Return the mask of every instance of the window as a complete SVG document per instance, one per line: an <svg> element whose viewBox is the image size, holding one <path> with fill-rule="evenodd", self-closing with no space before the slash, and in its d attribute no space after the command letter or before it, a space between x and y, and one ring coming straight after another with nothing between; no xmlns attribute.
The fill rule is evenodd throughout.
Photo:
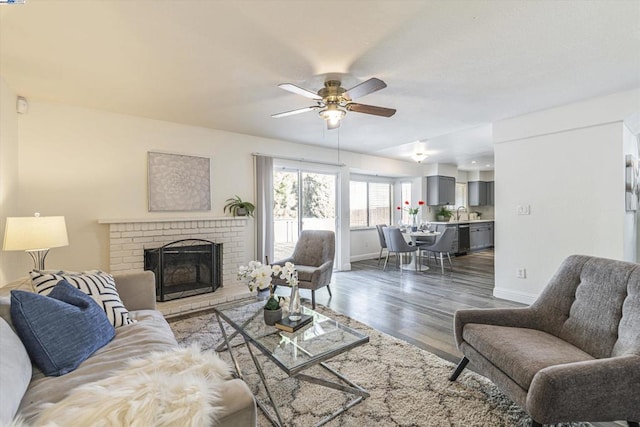
<svg viewBox="0 0 640 427"><path fill-rule="evenodd" d="M402 209L406 206L404 201L408 201L410 206L412 203L411 194L412 188L412 184L409 182L402 182L401 185L401 197L399 205ZM411 220L408 212L405 208L401 212L401 219L403 224L409 224Z"/></svg>
<svg viewBox="0 0 640 427"><path fill-rule="evenodd" d="M468 207L467 200L467 183L456 183L455 190L455 207L463 206Z"/></svg>
<svg viewBox="0 0 640 427"><path fill-rule="evenodd" d="M350 184L350 228L361 227L368 227L367 202L367 182L351 181Z"/></svg>
<svg viewBox="0 0 640 427"><path fill-rule="evenodd" d="M382 182L356 181L350 181L350 228L356 228L371 227L383 223L388 224L391 219L391 184Z"/></svg>

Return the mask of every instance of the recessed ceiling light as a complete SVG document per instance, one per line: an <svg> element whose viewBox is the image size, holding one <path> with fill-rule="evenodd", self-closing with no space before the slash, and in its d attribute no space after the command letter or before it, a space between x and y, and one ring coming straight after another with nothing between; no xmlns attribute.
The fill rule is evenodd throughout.
<svg viewBox="0 0 640 427"><path fill-rule="evenodd" d="M473 164L474 164L478 163L474 160L470 162Z"/></svg>
<svg viewBox="0 0 640 427"><path fill-rule="evenodd" d="M428 155L427 155L423 153L415 153L412 157L415 162L420 163L424 160L428 158Z"/></svg>
<svg viewBox="0 0 640 427"><path fill-rule="evenodd" d="M484 166L488 167L491 167L491 164L487 164Z"/></svg>

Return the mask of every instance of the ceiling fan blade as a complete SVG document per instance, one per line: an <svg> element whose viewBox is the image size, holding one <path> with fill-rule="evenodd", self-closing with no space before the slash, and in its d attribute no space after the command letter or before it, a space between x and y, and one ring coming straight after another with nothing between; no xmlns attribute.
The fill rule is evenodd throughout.
<svg viewBox="0 0 640 427"><path fill-rule="evenodd" d="M387 87L386 83L380 79L374 78L370 78L370 79L353 87L342 94L350 99L355 99L369 94Z"/></svg>
<svg viewBox="0 0 640 427"><path fill-rule="evenodd" d="M304 96L311 99L320 100L322 99L318 94L290 83L283 83L278 86L287 91L300 95Z"/></svg>
<svg viewBox="0 0 640 427"><path fill-rule="evenodd" d="M396 109L392 109L388 108L355 103L350 103L346 105L346 110L351 111L379 116L390 117L396 113Z"/></svg>
<svg viewBox="0 0 640 427"><path fill-rule="evenodd" d="M275 114L272 115L273 118L279 118L311 111L318 109L321 106L309 106L311 107L307 107L289 111L279 113Z"/></svg>

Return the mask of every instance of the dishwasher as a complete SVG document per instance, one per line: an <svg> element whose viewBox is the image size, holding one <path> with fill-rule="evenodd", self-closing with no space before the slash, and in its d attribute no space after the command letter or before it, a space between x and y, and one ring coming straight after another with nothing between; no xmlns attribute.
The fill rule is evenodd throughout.
<svg viewBox="0 0 640 427"><path fill-rule="evenodd" d="M469 224L458 224L458 231L457 235L458 239L458 246L456 254L457 255L467 254L470 250L470 228Z"/></svg>

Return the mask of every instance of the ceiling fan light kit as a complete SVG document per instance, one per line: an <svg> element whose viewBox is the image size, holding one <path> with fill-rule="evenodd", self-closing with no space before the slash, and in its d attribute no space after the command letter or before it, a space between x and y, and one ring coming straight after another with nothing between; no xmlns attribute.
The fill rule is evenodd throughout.
<svg viewBox="0 0 640 427"><path fill-rule="evenodd" d="M359 84L348 90L344 89L339 80L327 80L322 88L316 93L290 83L283 83L278 86L284 90L315 100L317 105L302 108L271 115L274 118L279 118L315 110L319 110L319 116L326 121L328 129L335 129L340 126L340 122L345 116L348 111L380 116L385 117L390 117L394 115L397 110L388 108L355 103L353 99L364 96L384 88L388 85L381 80L374 77Z"/></svg>
<svg viewBox="0 0 640 427"><path fill-rule="evenodd" d="M340 120L346 115L346 111L334 104L330 104L324 109L319 112L320 117L324 119L327 123L328 129L334 129L340 126Z"/></svg>

